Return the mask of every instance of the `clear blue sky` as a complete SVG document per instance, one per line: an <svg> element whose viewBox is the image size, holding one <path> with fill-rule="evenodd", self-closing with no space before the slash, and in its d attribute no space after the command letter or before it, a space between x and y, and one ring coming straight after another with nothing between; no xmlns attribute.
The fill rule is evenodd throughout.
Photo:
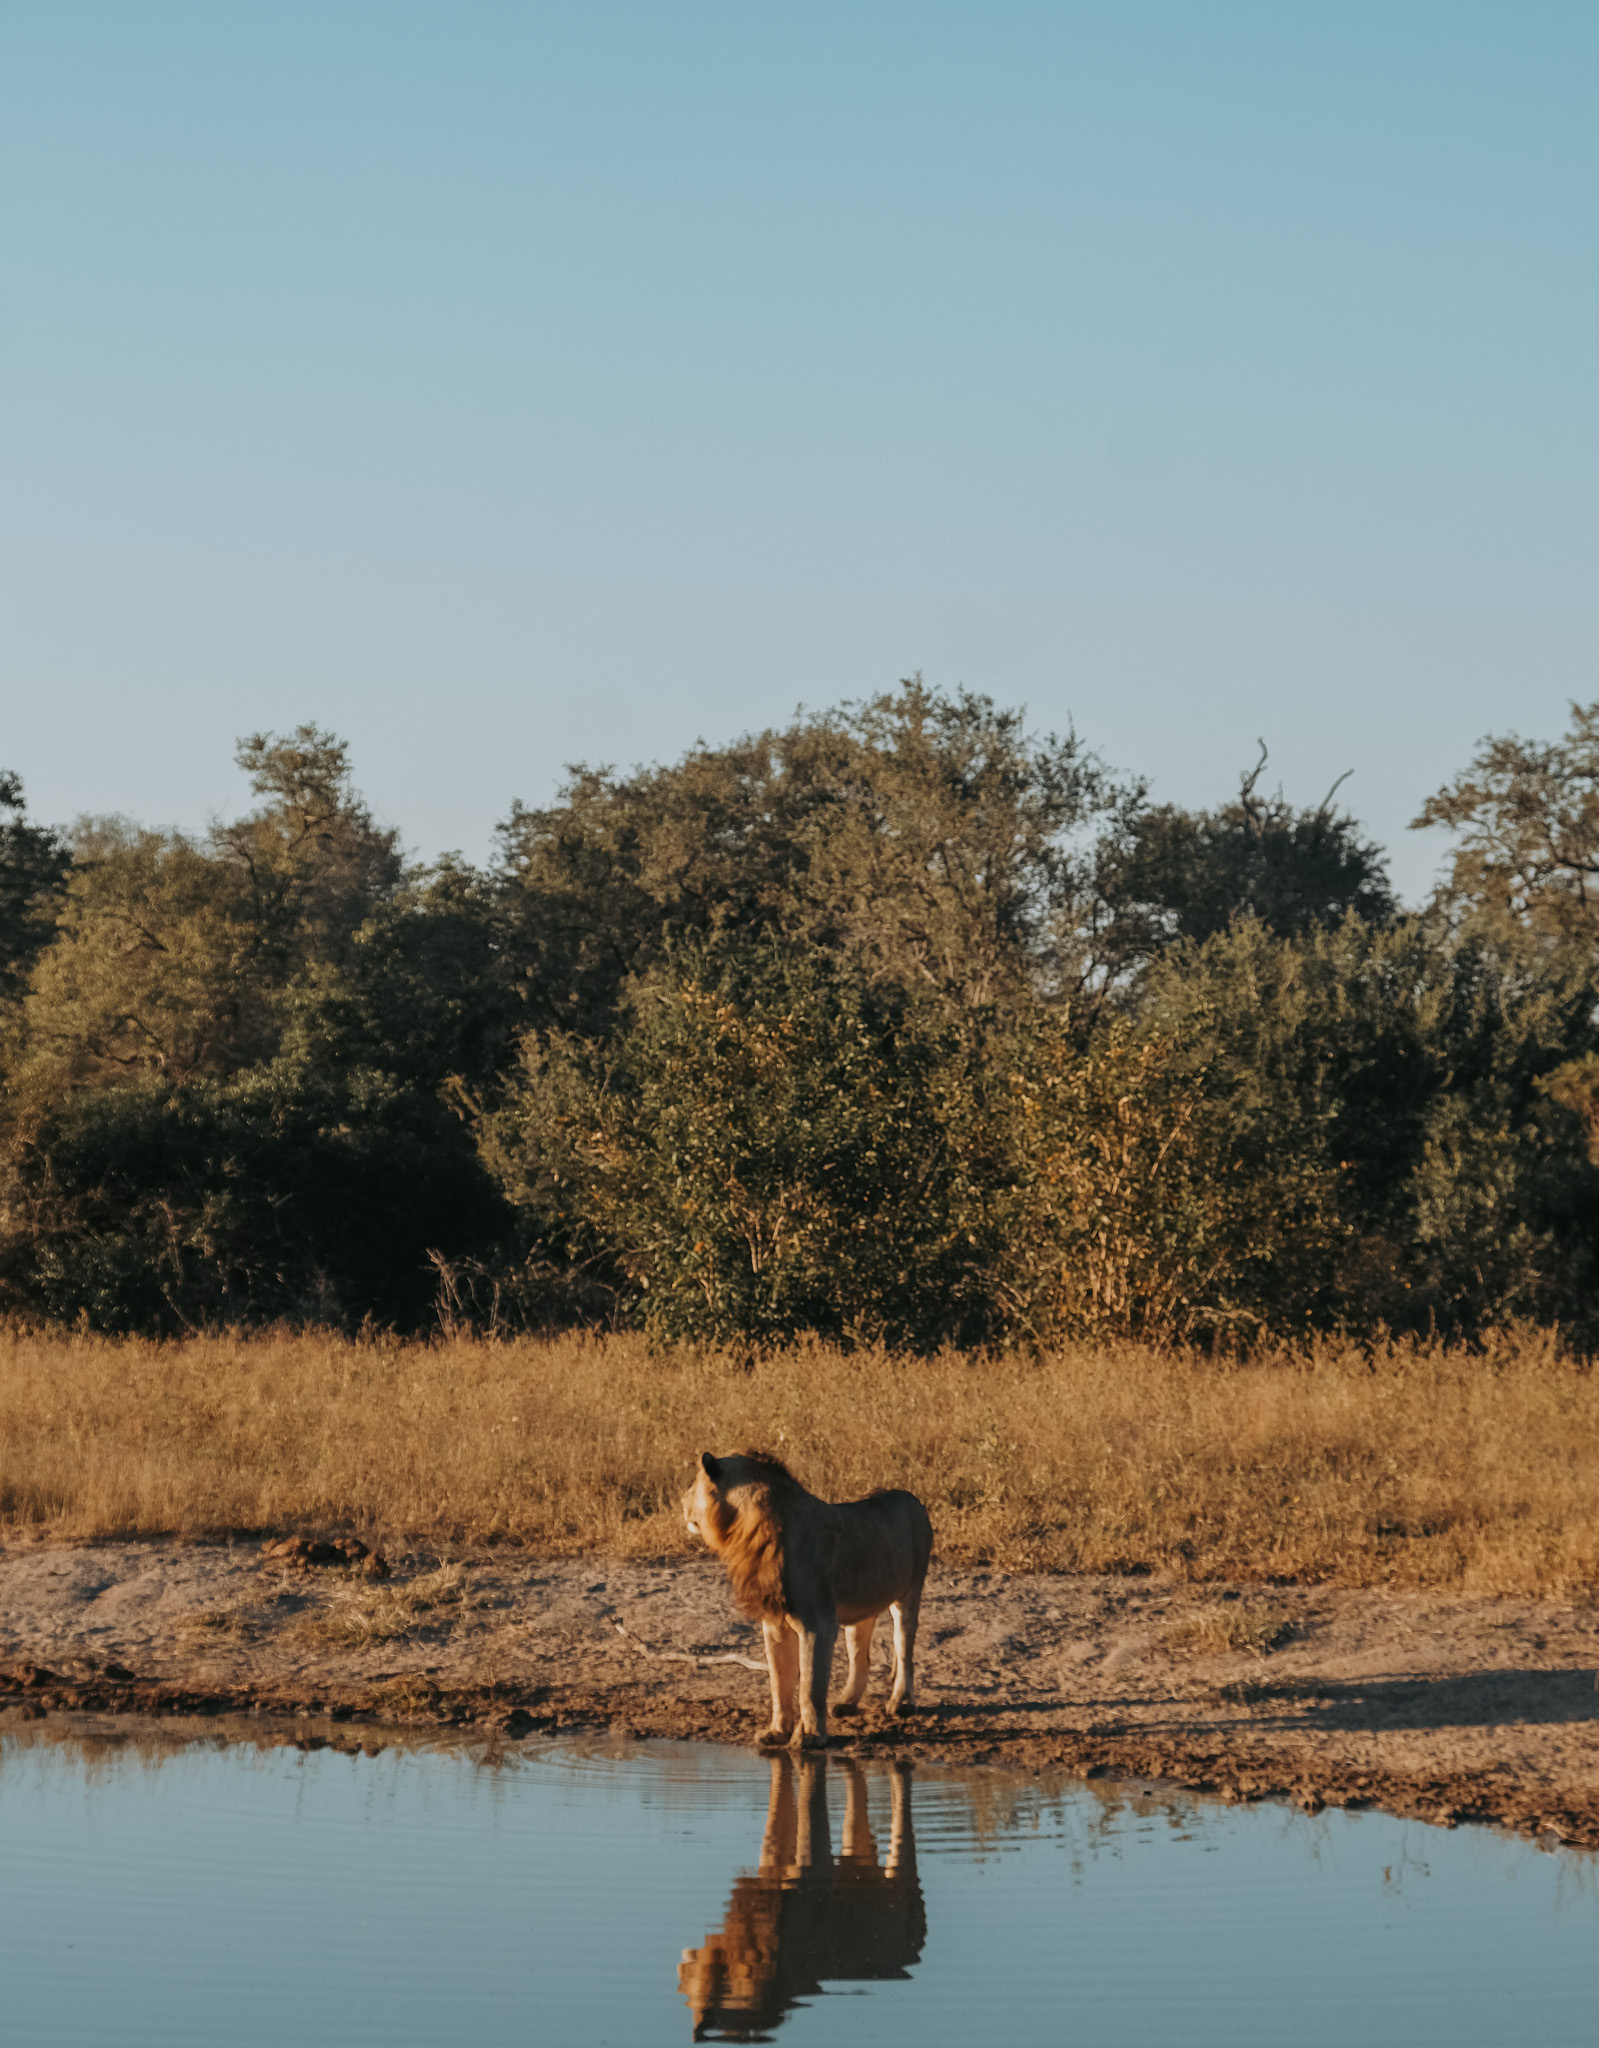
<svg viewBox="0 0 1599 2048"><path fill-rule="evenodd" d="M1290 795L1317 799L1336 773L1417 894L1437 853L1402 827L1486 729L1559 730L1567 698L1599 697L1599 6L1580 4L1003 4L564 4L7 0L0 25L0 749L45 818L107 808L189 825L240 801L234 735L315 717L349 736L368 798L419 849L482 852L512 798L543 799L571 759L651 760L923 671L1065 723L1179 803L1221 798L1264 733Z"/></svg>

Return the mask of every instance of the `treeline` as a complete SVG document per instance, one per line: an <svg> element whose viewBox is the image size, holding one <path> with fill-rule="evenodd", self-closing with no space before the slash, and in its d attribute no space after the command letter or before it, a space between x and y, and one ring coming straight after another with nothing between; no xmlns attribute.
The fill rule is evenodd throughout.
<svg viewBox="0 0 1599 2048"><path fill-rule="evenodd" d="M1298 809L1246 773L1234 799L1204 813L1154 805L1071 738L1040 738L985 698L909 685L633 776L578 769L549 809L513 809L489 866L410 864L355 791L344 743L314 727L242 743L256 807L199 838L94 818L61 835L29 821L15 776L0 782L0 1311L104 1329L173 1332L287 1319L357 1326L640 1324L664 1336L769 1341L803 1330L924 1348L1128 1332L1160 1339L1335 1328L1475 1330L1510 1315L1558 1321L1591 1342L1599 1244L1599 705L1546 746L1498 738L1420 816L1455 833L1451 877L1427 911L1400 915L1378 851L1334 800Z"/></svg>

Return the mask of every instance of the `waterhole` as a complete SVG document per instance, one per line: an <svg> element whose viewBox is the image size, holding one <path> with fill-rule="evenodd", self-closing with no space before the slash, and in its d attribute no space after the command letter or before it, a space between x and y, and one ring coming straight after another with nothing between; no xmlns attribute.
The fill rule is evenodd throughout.
<svg viewBox="0 0 1599 2048"><path fill-rule="evenodd" d="M1446 1832L1380 1815L1229 1806L1156 1788L827 1758L813 1763L706 1745L590 1740L437 1749L262 1731L235 1741L123 1721L79 1724L54 1717L0 1733L0 2037L14 2048L177 2048L177 2044L664 2044L701 2039L805 2043L1215 2045L1590 2044L1599 1978L1599 1874L1592 1859L1477 1828Z"/></svg>

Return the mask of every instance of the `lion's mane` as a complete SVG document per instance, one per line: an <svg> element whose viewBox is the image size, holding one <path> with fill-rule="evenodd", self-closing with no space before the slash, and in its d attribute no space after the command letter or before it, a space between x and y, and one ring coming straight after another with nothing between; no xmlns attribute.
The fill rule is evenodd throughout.
<svg viewBox="0 0 1599 2048"><path fill-rule="evenodd" d="M757 1470L739 1483L737 1502L724 1498L718 1503L718 1550L728 1571L736 1603L752 1620L782 1620L787 1611L785 1591L785 1525L788 1510L804 1499L803 1490L780 1459L753 1448L738 1454Z"/></svg>

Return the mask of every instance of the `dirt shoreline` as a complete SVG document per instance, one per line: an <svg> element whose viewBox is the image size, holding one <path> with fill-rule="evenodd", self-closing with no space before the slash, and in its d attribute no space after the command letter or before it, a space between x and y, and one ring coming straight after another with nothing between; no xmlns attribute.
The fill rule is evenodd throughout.
<svg viewBox="0 0 1599 2048"><path fill-rule="evenodd" d="M1016 1575L935 1565L923 1614L917 1716L894 1722L877 1706L832 1728L838 1752L1155 1780L1235 1799L1288 1798L1306 1807L1370 1805L1433 1823L1492 1822L1576 1846L1599 1847L1599 1609L1515 1599L1302 1587L1217 1587L1151 1577ZM597 1728L639 1736L754 1742L766 1718L757 1634L736 1613L713 1561L623 1562L601 1556L554 1559L501 1550L454 1557L395 1556L390 1580L263 1562L255 1543L129 1542L91 1545L0 1544L0 1728L53 1713L286 1718L303 1725L305 1742L359 1743L368 1727L481 1729L496 1740ZM1281 1629L1271 1654L1194 1654L1193 1637L1224 1633L1229 1614ZM875 1647L873 1693L880 1702L886 1643Z"/></svg>

